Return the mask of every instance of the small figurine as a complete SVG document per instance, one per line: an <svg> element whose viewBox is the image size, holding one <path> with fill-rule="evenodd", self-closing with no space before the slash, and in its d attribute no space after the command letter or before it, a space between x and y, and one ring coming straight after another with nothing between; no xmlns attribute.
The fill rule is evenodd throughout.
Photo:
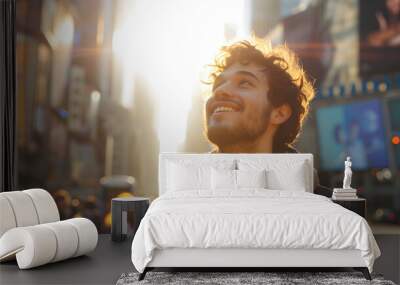
<svg viewBox="0 0 400 285"><path fill-rule="evenodd" d="M350 156L349 158L348 156L345 162L344 161L345 166L344 175L343 185L343 189L352 189L351 186L352 171L351 168L352 164Z"/></svg>

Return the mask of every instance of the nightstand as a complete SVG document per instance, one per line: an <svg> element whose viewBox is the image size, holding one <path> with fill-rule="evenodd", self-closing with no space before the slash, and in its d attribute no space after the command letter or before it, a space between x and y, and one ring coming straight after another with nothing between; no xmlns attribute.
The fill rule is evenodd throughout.
<svg viewBox="0 0 400 285"><path fill-rule="evenodd" d="M355 199L331 199L333 202L338 204L345 208L354 212L365 218L366 212L366 199L362 198L359 198Z"/></svg>
<svg viewBox="0 0 400 285"><path fill-rule="evenodd" d="M111 202L112 216L111 235L112 241L122 241L126 239L128 230L128 226L127 219L128 211L133 212L134 223L133 224L133 235L135 234L137 229L149 206L150 202L150 198L138 197L129 197L125 198L113 198Z"/></svg>

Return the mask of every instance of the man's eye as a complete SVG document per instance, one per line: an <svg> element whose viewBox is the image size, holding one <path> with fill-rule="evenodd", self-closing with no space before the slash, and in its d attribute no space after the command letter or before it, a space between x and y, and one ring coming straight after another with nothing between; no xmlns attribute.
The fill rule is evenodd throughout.
<svg viewBox="0 0 400 285"><path fill-rule="evenodd" d="M253 85L250 81L246 80L242 80L239 82L239 86L242 87L252 87Z"/></svg>

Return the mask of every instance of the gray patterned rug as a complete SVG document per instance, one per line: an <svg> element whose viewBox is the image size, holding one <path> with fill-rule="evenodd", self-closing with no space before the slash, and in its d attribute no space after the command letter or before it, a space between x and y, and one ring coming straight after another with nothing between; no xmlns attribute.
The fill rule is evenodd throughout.
<svg viewBox="0 0 400 285"><path fill-rule="evenodd" d="M142 285L149 284L155 284L159 285L168 284L176 285L193 284L211 284L216 285L220 284L224 285L241 284L283 284L287 285L298 284L326 284L330 285L359 284L379 284L396 285L392 281L384 280L381 275L372 275L373 281L366 280L360 272L148 272L144 280L138 282L138 273L132 273L122 274L116 285L131 285L138 284Z"/></svg>

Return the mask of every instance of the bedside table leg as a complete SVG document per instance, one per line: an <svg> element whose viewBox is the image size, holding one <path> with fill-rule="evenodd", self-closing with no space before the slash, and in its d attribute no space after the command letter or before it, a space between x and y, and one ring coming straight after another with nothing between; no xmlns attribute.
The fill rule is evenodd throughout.
<svg viewBox="0 0 400 285"><path fill-rule="evenodd" d="M372 280L371 276L367 267L357 267L353 269L356 269L354 270L360 271L362 272L365 278L365 279L370 280Z"/></svg>
<svg viewBox="0 0 400 285"><path fill-rule="evenodd" d="M112 203L111 209L112 213L111 233L112 241L118 241L116 242L122 241L122 207L120 203Z"/></svg>
<svg viewBox="0 0 400 285"><path fill-rule="evenodd" d="M125 240L127 236L128 232L127 212L126 210L122 210L121 215L121 240Z"/></svg>

